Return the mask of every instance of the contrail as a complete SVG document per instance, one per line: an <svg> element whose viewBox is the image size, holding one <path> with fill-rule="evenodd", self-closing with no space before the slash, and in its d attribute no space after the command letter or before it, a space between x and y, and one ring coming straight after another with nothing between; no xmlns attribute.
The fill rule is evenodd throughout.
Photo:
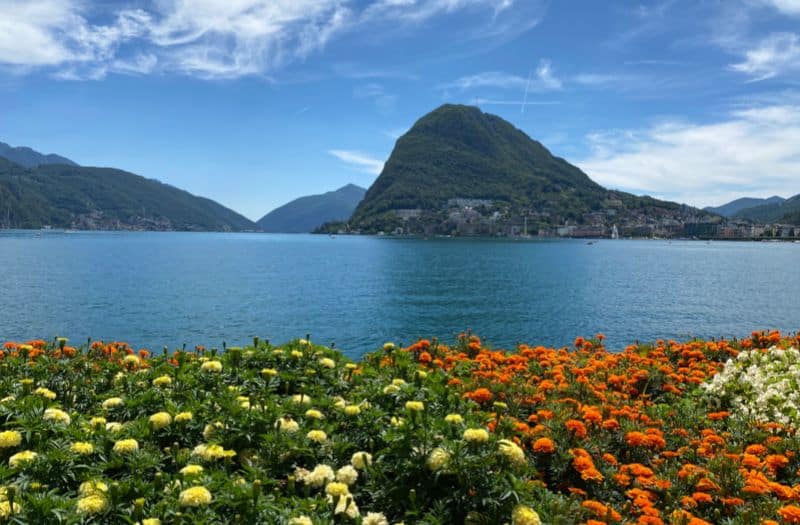
<svg viewBox="0 0 800 525"><path fill-rule="evenodd" d="M529 75L525 90L523 101L521 107L521 113L524 114L526 103L527 105L527 98L530 85L532 76L532 71L533 70L529 71Z"/></svg>

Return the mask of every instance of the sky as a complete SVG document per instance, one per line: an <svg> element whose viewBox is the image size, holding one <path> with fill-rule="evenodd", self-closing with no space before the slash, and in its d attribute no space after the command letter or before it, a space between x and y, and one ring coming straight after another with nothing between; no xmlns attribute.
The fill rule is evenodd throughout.
<svg viewBox="0 0 800 525"><path fill-rule="evenodd" d="M83 165L117 167L214 199L254 220L272 209L299 196L332 190L351 182L366 187L376 179L395 142L418 118L444 103L470 104L502 117L607 187L701 206L718 205L742 196L790 196L800 193L800 0L670 0L598 2L591 0L0 0L0 141L64 155Z"/></svg>

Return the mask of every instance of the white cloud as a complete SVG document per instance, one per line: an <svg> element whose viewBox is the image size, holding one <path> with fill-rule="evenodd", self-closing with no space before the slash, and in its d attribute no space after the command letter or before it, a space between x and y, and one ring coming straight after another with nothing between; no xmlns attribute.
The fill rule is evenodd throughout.
<svg viewBox="0 0 800 525"><path fill-rule="evenodd" d="M746 74L751 77L753 81L763 80L783 74L800 71L800 37L794 33L773 33L758 43L756 47L746 51L744 55L744 61L730 66L732 70Z"/></svg>
<svg viewBox="0 0 800 525"><path fill-rule="evenodd" d="M537 68L528 78L522 76L496 71L483 72L476 74L461 77L440 87L447 89L469 90L479 88L490 88L513 89L524 91L537 92L558 90L562 89L562 82L554 74L550 60L541 59Z"/></svg>
<svg viewBox="0 0 800 525"><path fill-rule="evenodd" d="M760 197L775 195L791 196L800 192L800 105L774 105L738 109L730 113L726 119L715 123L699 124L676 121L664 122L647 129L596 133L588 137L594 153L577 164L593 179L606 186L702 206L724 202L746 195Z"/></svg>
<svg viewBox="0 0 800 525"><path fill-rule="evenodd" d="M780 12L784 14L791 15L800 15L800 0L761 0L761 3L772 7L776 9Z"/></svg>
<svg viewBox="0 0 800 525"><path fill-rule="evenodd" d="M1 0L0 5L0 63L21 66L44 66L68 63L77 64L107 61L113 57L121 43L144 34L150 18L144 11L127 9L117 12L110 25L90 25L83 15L83 4L73 0Z"/></svg>
<svg viewBox="0 0 800 525"><path fill-rule="evenodd" d="M117 8L111 11L82 0L0 0L0 64L19 68L48 67L55 69L58 76L66 78L101 78L110 71L141 74L156 71L175 71L202 77L237 77L245 75L267 75L275 70L319 52L332 40L344 32L357 30L366 35L377 24L413 24L462 11L486 12L490 15L482 18L485 25L494 26L499 18L520 3L514 0L377 0L366 6L356 0L153 0L143 9ZM99 18L112 21L102 25L92 21ZM520 27L530 27L533 22L527 20Z"/></svg>
<svg viewBox="0 0 800 525"><path fill-rule="evenodd" d="M329 154L348 164L353 166L362 172L374 175L379 175L382 170L384 165L384 161L374 158L367 154L358 151L333 149L328 151Z"/></svg>

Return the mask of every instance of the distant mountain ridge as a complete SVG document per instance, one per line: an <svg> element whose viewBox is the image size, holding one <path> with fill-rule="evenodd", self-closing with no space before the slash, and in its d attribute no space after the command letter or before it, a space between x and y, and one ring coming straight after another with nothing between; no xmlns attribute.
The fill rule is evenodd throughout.
<svg viewBox="0 0 800 525"><path fill-rule="evenodd" d="M769 203L743 210L735 215L735 218L745 219L764 224L773 224L778 223L800 225L800 193L788 199L778 202Z"/></svg>
<svg viewBox="0 0 800 525"><path fill-rule="evenodd" d="M776 205L785 201L784 197L776 196L768 198L754 198L746 197L740 198L723 205L715 207L705 207L704 210L729 218L741 213L748 209L764 205Z"/></svg>
<svg viewBox="0 0 800 525"><path fill-rule="evenodd" d="M76 166L78 165L68 158L54 154L43 154L28 147L13 147L6 143L0 142L0 157L3 157L23 167L29 168L47 164L62 164Z"/></svg>
<svg viewBox="0 0 800 525"><path fill-rule="evenodd" d="M688 206L605 189L572 164L551 154L544 146L501 118L470 106L445 104L419 119L408 132L399 138L380 175L370 188L346 225L330 224L326 228L329 232L346 228L364 233L389 232L482 235L511 235L530 232L548 235L574 235L579 236L610 235L614 225L619 224L628 235L658 234L661 228L682 228L685 222L712 221L714 216L707 212ZM681 230L680 234L695 235Z"/></svg>
<svg viewBox="0 0 800 525"><path fill-rule="evenodd" d="M117 169L88 167L63 164L48 164L27 168L0 157L0 228L17 228L24 229L45 227L81 229L219 231L258 230L258 226L247 218L209 199L198 197L172 186Z"/></svg>
<svg viewBox="0 0 800 525"><path fill-rule="evenodd" d="M327 222L345 220L349 218L366 193L366 189L360 187L353 184L349 184L341 188L321 194L301 197L273 210L256 222L263 231L271 233L309 233Z"/></svg>

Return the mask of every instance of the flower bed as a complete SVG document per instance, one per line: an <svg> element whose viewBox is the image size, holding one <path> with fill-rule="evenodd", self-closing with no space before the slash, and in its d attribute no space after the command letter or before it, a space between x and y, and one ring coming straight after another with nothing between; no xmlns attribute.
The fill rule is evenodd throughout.
<svg viewBox="0 0 800 525"><path fill-rule="evenodd" d="M800 523L800 442L792 421L743 409L732 383L712 379L741 352L771 379L769 363L789 357L800 340L758 332L744 341L659 342L651 346L632 346L617 354L603 350L601 337L577 340L572 350L522 346L510 352L489 350L474 336L463 335L453 347L423 340L403 350L390 344L354 364L332 350L299 340L277 347L258 340L248 347L153 356L119 343L94 343L88 348L71 348L65 340L5 344L0 360L0 519L25 523L274 523L305 524L350 523L591 524L609 523L732 524Z"/></svg>

